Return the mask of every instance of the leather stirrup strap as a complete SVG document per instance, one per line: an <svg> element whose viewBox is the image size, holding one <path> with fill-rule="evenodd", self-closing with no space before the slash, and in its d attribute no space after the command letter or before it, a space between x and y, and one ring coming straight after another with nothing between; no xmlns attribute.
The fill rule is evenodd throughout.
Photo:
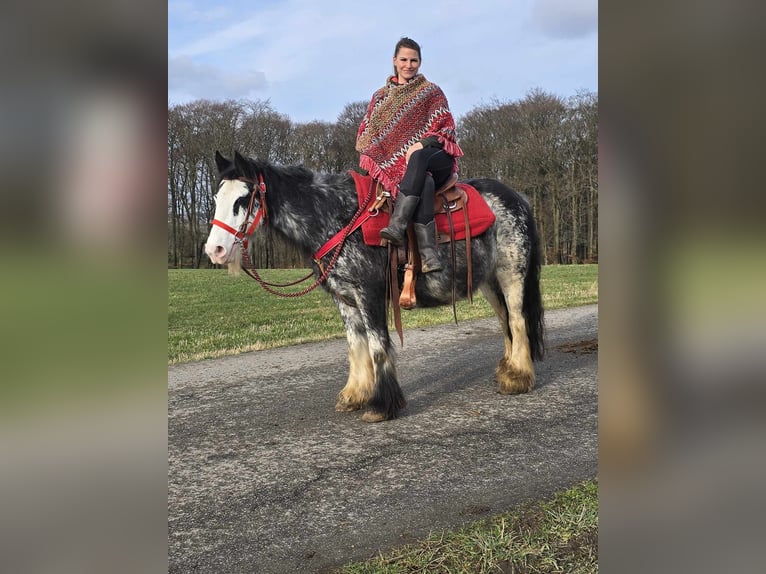
<svg viewBox="0 0 766 574"><path fill-rule="evenodd" d="M387 273L387 286L388 304L393 308L394 322L396 330L399 336L401 345L403 346L403 331L401 319L401 313L399 305L398 274L398 248L389 242L388 250L389 268L389 273Z"/></svg>
<svg viewBox="0 0 766 574"><path fill-rule="evenodd" d="M419 268L420 260L418 249L413 228L411 224L407 228L408 247L407 262L405 266L405 270L402 291L399 299L400 307L409 310L413 309L416 305L416 295L415 290L416 276L416 272Z"/></svg>
<svg viewBox="0 0 766 574"><path fill-rule="evenodd" d="M466 257L467 273L467 296L469 303L473 304L472 297L472 265L471 242L471 233L468 212L467 207L462 210L464 214L465 232Z"/></svg>
<svg viewBox="0 0 766 574"><path fill-rule="evenodd" d="M411 310L416 306L415 281L414 265L408 262L405 266L404 280L402 290L399 299L399 305L406 310Z"/></svg>
<svg viewBox="0 0 766 574"><path fill-rule="evenodd" d="M458 322L456 312L456 259L455 236L454 227L451 210L446 205L446 198L445 201L445 211L447 215L449 225L450 235L451 264L452 300L453 317L456 325Z"/></svg>
<svg viewBox="0 0 766 574"><path fill-rule="evenodd" d="M410 310L415 308L417 301L415 294L415 281L417 281L417 276L416 272L420 258L417 254L418 250L412 225L407 225L407 244L408 248L407 255L407 262L404 267L404 281L402 285L402 293L399 297L399 306L404 309Z"/></svg>

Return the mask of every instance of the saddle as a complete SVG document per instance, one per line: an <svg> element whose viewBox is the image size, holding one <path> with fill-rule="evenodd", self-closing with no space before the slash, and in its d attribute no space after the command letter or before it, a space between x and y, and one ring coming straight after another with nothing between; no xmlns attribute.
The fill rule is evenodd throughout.
<svg viewBox="0 0 766 574"><path fill-rule="evenodd" d="M467 268L467 298L472 301L471 227L467 209L468 199L467 193L457 185L458 177L455 172L445 184L435 191L434 204L434 215L445 214L449 223L449 228L447 232L440 231L437 227L436 238L437 243L451 242L452 276L452 296L453 314L456 320L455 304L456 300L455 273L456 265L455 236L455 228L452 217L454 212L462 212L463 218ZM409 223L407 231L408 242L400 247L390 246L391 274L390 284L392 299L398 306L407 310L413 309L417 304L415 287L421 264L418 245L412 222ZM376 189L376 199L370 210L377 210L392 213L393 201L389 194L378 181ZM396 294L398 287L397 269L400 261L405 261L403 286L400 294ZM398 310L395 305L395 319L398 327Z"/></svg>

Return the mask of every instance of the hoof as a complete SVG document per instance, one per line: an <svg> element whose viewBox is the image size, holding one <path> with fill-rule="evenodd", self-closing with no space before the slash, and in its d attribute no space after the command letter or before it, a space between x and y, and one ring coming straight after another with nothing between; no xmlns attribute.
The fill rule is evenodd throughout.
<svg viewBox="0 0 766 574"><path fill-rule="evenodd" d="M533 389L535 382L535 377L534 372L525 372L514 369L508 365L509 364L503 359L498 365L496 372L496 379L498 383L497 393L508 395L527 393Z"/></svg>
<svg viewBox="0 0 766 574"><path fill-rule="evenodd" d="M498 385L497 391L499 394L508 395L522 394L530 391L532 387L528 385L518 384L510 386L506 384L504 385Z"/></svg>
<svg viewBox="0 0 766 574"><path fill-rule="evenodd" d="M381 422L387 420L387 418L384 414L371 411L366 411L362 417L362 421L370 423L374 423Z"/></svg>
<svg viewBox="0 0 766 574"><path fill-rule="evenodd" d="M352 412L361 409L366 403L364 397L358 393L348 392L345 389L337 395L335 409L336 412Z"/></svg>
<svg viewBox="0 0 766 574"><path fill-rule="evenodd" d="M360 404L351 403L338 400L340 401L336 402L335 409L336 412L353 412L358 410L363 406Z"/></svg>

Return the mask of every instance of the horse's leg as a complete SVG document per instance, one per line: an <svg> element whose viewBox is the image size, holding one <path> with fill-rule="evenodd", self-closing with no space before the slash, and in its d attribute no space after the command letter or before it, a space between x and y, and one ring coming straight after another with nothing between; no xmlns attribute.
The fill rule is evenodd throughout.
<svg viewBox="0 0 766 574"><path fill-rule="evenodd" d="M368 402L372 394L374 379L374 373L372 360L369 351L366 331L362 316L358 309L336 299L336 303L344 323L349 349L349 376L346 385L340 392L337 399L335 410L341 412L348 412L358 410Z"/></svg>
<svg viewBox="0 0 766 574"><path fill-rule="evenodd" d="M504 356L512 357L512 335L510 329L508 310L505 302L503 293L498 284L494 281L483 284L480 288L482 293L493 309L499 321L504 337L504 346L505 344Z"/></svg>
<svg viewBox="0 0 766 574"><path fill-rule="evenodd" d="M369 355L372 360L374 379L372 394L368 402L368 409L361 419L367 422L378 422L395 418L406 403L397 379L395 364L395 354L388 330L385 311L385 297L381 296L370 303L359 299L359 307L366 330Z"/></svg>
<svg viewBox="0 0 766 574"><path fill-rule="evenodd" d="M531 354L525 316L523 312L524 276L517 265L498 265L497 280L502 294L494 294L495 303L489 298L490 302L497 313L502 325L505 338L505 348L504 355L498 364L495 375L499 385L499 392L503 394L515 394L528 392L533 388L535 381L535 374Z"/></svg>

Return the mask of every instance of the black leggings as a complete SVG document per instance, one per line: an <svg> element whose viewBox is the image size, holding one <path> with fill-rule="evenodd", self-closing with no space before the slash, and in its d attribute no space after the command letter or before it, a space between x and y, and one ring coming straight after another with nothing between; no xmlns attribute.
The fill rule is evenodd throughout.
<svg viewBox="0 0 766 574"><path fill-rule="evenodd" d="M428 223L433 219L434 207L434 192L437 187L441 187L451 176L454 163L453 157L440 148L428 147L412 153L405 174L400 185L400 191L406 195L416 195L421 197L413 221L424 224Z"/></svg>

